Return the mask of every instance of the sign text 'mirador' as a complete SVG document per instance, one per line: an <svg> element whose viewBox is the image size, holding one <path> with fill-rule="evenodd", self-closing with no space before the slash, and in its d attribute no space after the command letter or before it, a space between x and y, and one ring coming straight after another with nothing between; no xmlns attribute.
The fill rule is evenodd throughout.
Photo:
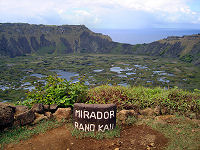
<svg viewBox="0 0 200 150"><path fill-rule="evenodd" d="M86 110L75 110L75 116L79 118L90 119L110 119L114 117L115 113L112 109L112 111L107 111L103 112L99 111L95 112L90 112Z"/></svg>

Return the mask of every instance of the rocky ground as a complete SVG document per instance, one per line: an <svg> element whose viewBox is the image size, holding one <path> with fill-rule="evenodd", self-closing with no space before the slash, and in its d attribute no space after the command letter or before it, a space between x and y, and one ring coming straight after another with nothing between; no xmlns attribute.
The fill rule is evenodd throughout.
<svg viewBox="0 0 200 150"><path fill-rule="evenodd" d="M55 105L51 105L49 106L40 104L36 104L30 109L25 106L12 106L5 104L1 104L0 110L1 114L0 119L1 126L10 125L18 126L31 125L30 127L32 128L36 125L42 120L45 120L53 118L59 122L60 121L66 120L67 122L56 128L48 130L44 133L36 134L30 138L26 140L22 140L17 143L12 143L5 145L0 145L0 148L7 150L34 150L32 149L38 150L42 149L49 150L115 150L159 150L165 149L171 142L172 138L167 137L165 133L153 128L147 123L150 119L154 125L161 124L164 128L168 126L170 127L176 126L175 130L172 133L172 135L184 134L188 134L188 131L191 133L190 138L193 137L193 142L197 143L194 148L200 148L200 142L198 138L200 129L200 120L195 118L195 119L184 117L184 120L180 121L176 116L172 114L160 115L158 107L153 109L151 108L147 108L143 110L135 111L137 110L122 110L117 113L117 121L121 128L121 132L120 137L115 138L111 139L98 139L86 137L81 139L75 137L77 136L72 136L72 127L69 118L71 118L71 108L59 108ZM186 132L183 124L191 124ZM6 126L5 130L10 130ZM186 143L182 142L180 143L184 145ZM133 120L129 120L131 116Z"/></svg>
<svg viewBox="0 0 200 150"><path fill-rule="evenodd" d="M157 150L164 149L168 142L168 140L165 136L149 127L145 125L124 126L120 138L108 139L99 140L90 138L78 139L76 137L72 136L70 131L69 130L66 125L60 127L46 132L46 133L33 136L33 137L25 141L21 141L20 143L16 144L10 144L5 147L5 150L37 150L41 149L50 150L120 150L134 150L153 149Z"/></svg>

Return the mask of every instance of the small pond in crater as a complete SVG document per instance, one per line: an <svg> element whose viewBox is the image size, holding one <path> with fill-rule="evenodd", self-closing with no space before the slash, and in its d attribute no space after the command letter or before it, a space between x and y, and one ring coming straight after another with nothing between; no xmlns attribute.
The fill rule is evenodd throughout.
<svg viewBox="0 0 200 150"><path fill-rule="evenodd" d="M127 68L123 69L120 67L111 67L110 70L111 72L115 72L120 74L121 72L125 71L129 71L133 69L134 68Z"/></svg>
<svg viewBox="0 0 200 150"><path fill-rule="evenodd" d="M92 70L97 73L100 72L101 72L105 69L94 69L96 70Z"/></svg>
<svg viewBox="0 0 200 150"><path fill-rule="evenodd" d="M31 74L30 76L35 76L33 77L42 78L47 76L37 73L33 73L35 74Z"/></svg>
<svg viewBox="0 0 200 150"><path fill-rule="evenodd" d="M72 79L70 78L77 76L77 77L80 75L77 73L64 71L62 70L54 69L56 70L51 70L49 71L53 71L57 73L58 77L65 79L68 81ZM71 81L74 83L76 82L79 81L78 78L77 78L76 78Z"/></svg>

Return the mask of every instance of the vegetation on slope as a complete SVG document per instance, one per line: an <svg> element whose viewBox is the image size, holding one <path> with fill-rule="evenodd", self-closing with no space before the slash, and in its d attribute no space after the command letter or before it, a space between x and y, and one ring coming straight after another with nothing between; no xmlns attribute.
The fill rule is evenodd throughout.
<svg viewBox="0 0 200 150"><path fill-rule="evenodd" d="M139 44L133 45L121 43L113 42L110 37L102 34L93 32L83 25L64 25L60 26L38 25L33 25L22 23L2 23L0 26L0 55L12 57L34 54L40 54L38 55L49 54L59 54L82 53L98 53L129 54L138 54L154 56L168 57L173 58L177 58L183 61L194 64L200 66L200 34L186 36L180 37L174 36L147 44Z"/></svg>
<svg viewBox="0 0 200 150"><path fill-rule="evenodd" d="M22 102L22 104L29 105L33 105L34 103L53 104L55 103L61 106L73 106L74 103L80 102L84 103L101 104L115 103L119 110L124 109L143 109L149 107L155 108L153 107L159 106L162 108L166 108L167 114L173 114L177 112L181 114L186 114L192 112L199 114L200 110L200 90L196 89L192 92L186 91L175 87L172 89L166 89L158 87L154 88L136 87L132 87L114 86L104 85L87 90L84 84L80 82L75 83L71 83L63 79L56 77L49 76L48 79L47 84L42 86L42 85L37 86L37 88L31 92L29 92L27 96L27 100Z"/></svg>

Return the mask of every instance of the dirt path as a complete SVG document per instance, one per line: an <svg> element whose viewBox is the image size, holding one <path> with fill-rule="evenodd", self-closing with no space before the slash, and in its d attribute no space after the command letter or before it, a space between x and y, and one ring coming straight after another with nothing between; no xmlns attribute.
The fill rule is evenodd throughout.
<svg viewBox="0 0 200 150"><path fill-rule="evenodd" d="M157 131L156 131L145 125L131 126L127 126L122 130L120 138L110 139L106 139L100 140L88 138L82 139L77 139L71 135L71 134L69 130L65 125L55 129L47 131L46 133L33 136L33 137L25 141L21 141L20 143L16 144L11 144L7 145L5 149L8 150L115 150L113 149L118 148L121 150L139 150L152 149L159 150L164 149L168 141L162 134Z"/></svg>

